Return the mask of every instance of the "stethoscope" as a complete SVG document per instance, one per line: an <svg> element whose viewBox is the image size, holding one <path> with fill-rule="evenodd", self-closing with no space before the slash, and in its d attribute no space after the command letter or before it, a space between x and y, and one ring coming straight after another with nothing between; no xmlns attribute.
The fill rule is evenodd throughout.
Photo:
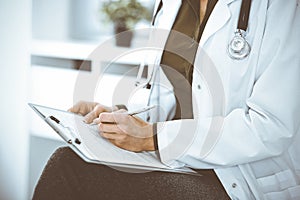
<svg viewBox="0 0 300 200"><path fill-rule="evenodd" d="M239 60L246 58L250 53L251 49L250 45L245 38L247 29L248 27L248 23L251 5L251 0L242 0L238 22L234 37L232 39L229 43L227 49L228 54L230 58L234 59Z"/></svg>
<svg viewBox="0 0 300 200"><path fill-rule="evenodd" d="M234 59L235 60L241 60L245 58L250 54L251 48L250 44L247 41L245 37L246 37L246 32L248 28L248 24L251 6L251 0L242 0L237 27L234 33L234 36L229 43L227 47L227 52L230 58ZM145 62L142 62L139 68L139 71L137 77L136 86L140 85L141 76L145 66ZM152 20L152 25L154 25L157 16L163 5L162 0L161 0L157 8ZM157 70L153 70L146 82L146 87L148 88L150 87L150 83L154 75L154 71L156 71Z"/></svg>

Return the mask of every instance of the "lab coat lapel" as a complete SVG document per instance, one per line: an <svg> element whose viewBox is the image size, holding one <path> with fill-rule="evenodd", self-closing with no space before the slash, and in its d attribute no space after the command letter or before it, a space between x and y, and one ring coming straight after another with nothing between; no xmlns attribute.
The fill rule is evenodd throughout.
<svg viewBox="0 0 300 200"><path fill-rule="evenodd" d="M215 6L215 7L209 18L207 23L200 41L200 46L202 47L209 38L211 36L224 26L230 18L231 16L229 8L229 4L237 0L219 0Z"/></svg>
<svg viewBox="0 0 300 200"><path fill-rule="evenodd" d="M149 43L149 44L157 50L153 53L147 55L147 59L146 62L148 65L148 74L152 74L153 75L149 77L148 81L151 81L152 78L155 77L156 72L154 68L155 66L159 66L161 56L171 29L176 17L182 2L182 0L161 0L163 4L161 12L164 13L161 15L157 15L158 19L155 24L155 29L154 29L150 32ZM156 12L160 1L158 0L156 1L155 10Z"/></svg>
<svg viewBox="0 0 300 200"><path fill-rule="evenodd" d="M164 22L164 26L159 28L163 28L166 29L171 30L173 24L175 20L180 7L182 2L182 0L162 0L163 4L163 10L164 16L165 14L167 18L166 19L168 20L163 20Z"/></svg>

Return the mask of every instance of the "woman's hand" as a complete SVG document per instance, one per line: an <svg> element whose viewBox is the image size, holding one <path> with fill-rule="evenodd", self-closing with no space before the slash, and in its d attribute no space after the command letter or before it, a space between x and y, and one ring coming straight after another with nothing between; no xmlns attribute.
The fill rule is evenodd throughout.
<svg viewBox="0 0 300 200"><path fill-rule="evenodd" d="M153 136L153 125L146 122L137 117L128 115L124 110L112 113L101 113L97 121L99 124L100 135L108 140L115 145L123 149L136 152L147 151L151 151L155 150Z"/></svg>
<svg viewBox="0 0 300 200"><path fill-rule="evenodd" d="M98 103L94 102L91 102L81 101L77 103L67 111L71 112L85 116L85 122L88 123L92 123L94 119L98 118L100 113L105 112L111 112L119 109L116 107L108 107Z"/></svg>

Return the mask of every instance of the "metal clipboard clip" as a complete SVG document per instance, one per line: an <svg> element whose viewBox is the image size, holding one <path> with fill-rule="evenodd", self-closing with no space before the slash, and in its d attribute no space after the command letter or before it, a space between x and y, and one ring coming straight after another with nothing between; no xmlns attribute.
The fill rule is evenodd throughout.
<svg viewBox="0 0 300 200"><path fill-rule="evenodd" d="M81 141L72 130L70 127L66 126L60 122L57 118L53 116L48 116L50 117L46 117L45 120L63 139L68 143L71 144L75 144L80 145L81 143ZM68 135L66 132L66 130L69 133Z"/></svg>

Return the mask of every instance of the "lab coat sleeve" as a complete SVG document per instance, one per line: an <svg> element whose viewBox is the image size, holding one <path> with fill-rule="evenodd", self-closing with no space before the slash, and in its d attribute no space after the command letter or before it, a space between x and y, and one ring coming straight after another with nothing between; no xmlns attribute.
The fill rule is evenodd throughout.
<svg viewBox="0 0 300 200"><path fill-rule="evenodd" d="M283 5L282 1L272 1L268 8L266 24L256 71L257 79L254 83L252 93L246 100L247 108L239 108L233 109L230 113L225 116L216 116L209 118L204 118L163 122L157 123L157 130L158 146L162 162L170 166L180 166L180 162L195 168L215 168L219 166L231 166L255 161L279 155L288 149L296 134L299 134L300 116L300 28L300 10L296 1L289 1L288 6ZM285 13L284 17L279 13Z"/></svg>

